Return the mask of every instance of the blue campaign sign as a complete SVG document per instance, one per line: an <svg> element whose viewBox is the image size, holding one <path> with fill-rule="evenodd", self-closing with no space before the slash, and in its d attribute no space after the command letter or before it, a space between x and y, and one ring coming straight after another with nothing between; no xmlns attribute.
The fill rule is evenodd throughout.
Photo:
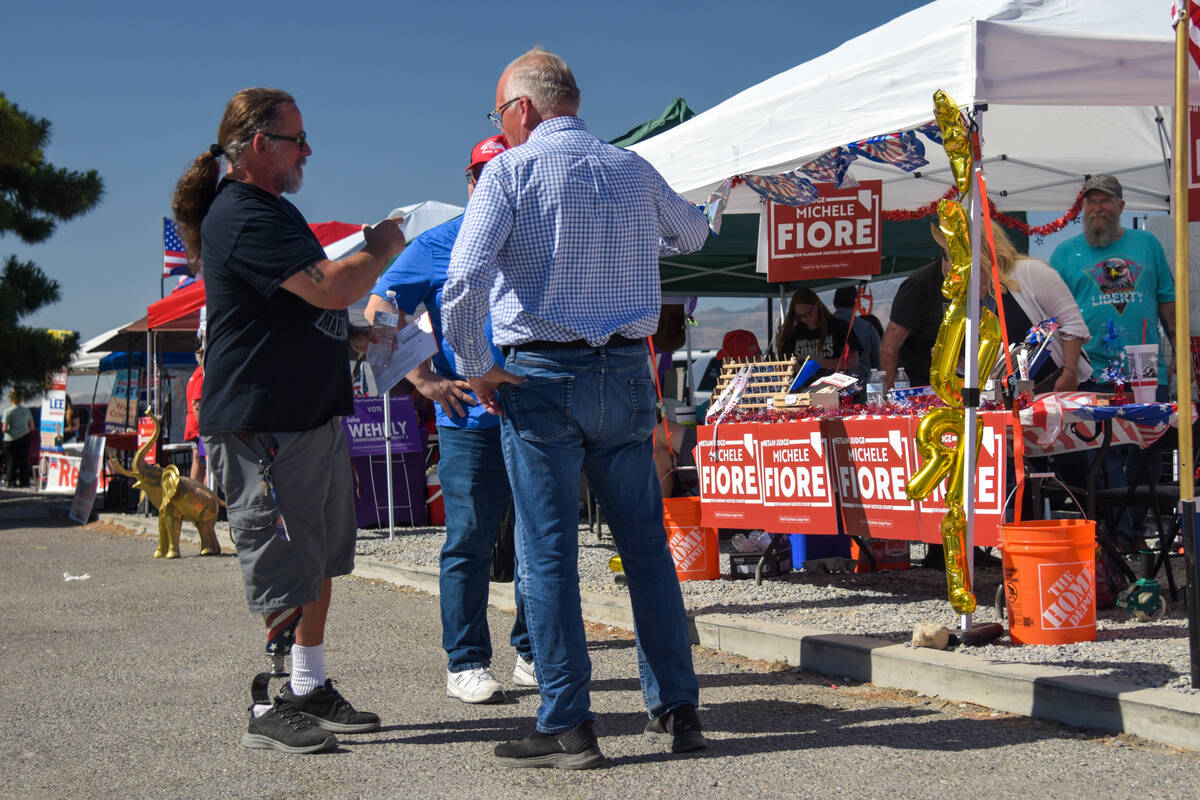
<svg viewBox="0 0 1200 800"><path fill-rule="evenodd" d="M386 430L384 418L382 397L355 398L355 411L353 415L344 417L342 421L352 457L382 454L386 452L385 436ZM417 453L425 451L423 429L417 418L411 397L407 395L391 396L391 453Z"/></svg>

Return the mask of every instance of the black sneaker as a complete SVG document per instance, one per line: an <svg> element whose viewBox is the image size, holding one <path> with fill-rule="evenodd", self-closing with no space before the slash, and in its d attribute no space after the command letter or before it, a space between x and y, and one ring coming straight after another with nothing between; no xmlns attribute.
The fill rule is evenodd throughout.
<svg viewBox="0 0 1200 800"><path fill-rule="evenodd" d="M282 698L276 698L270 710L260 716L254 716L252 707L248 731L241 736L241 743L245 748L272 749L294 753L312 753L336 747L338 743L336 736L317 727L292 703Z"/></svg>
<svg viewBox="0 0 1200 800"><path fill-rule="evenodd" d="M586 720L578 726L562 733L551 735L535 731L523 739L497 745L494 751L497 762L504 766L520 768L549 767L560 769L590 769L603 765L604 758L599 748L591 720Z"/></svg>
<svg viewBox="0 0 1200 800"><path fill-rule="evenodd" d="M645 728L644 735L648 738L671 746L671 752L677 753L690 752L705 749L708 745L701 732L702 728L695 706L687 704L676 707L660 718L651 720Z"/></svg>
<svg viewBox="0 0 1200 800"><path fill-rule="evenodd" d="M380 727L380 717L374 713L358 711L333 687L333 682L327 679L325 684L304 695L298 696L294 694L289 683L285 684L280 691L279 698L294 705L300 713L321 729L341 733L356 733L374 731Z"/></svg>

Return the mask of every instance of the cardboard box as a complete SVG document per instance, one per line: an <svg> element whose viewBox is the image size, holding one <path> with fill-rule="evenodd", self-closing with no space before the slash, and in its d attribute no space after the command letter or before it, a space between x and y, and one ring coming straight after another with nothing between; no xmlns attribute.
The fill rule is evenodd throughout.
<svg viewBox="0 0 1200 800"><path fill-rule="evenodd" d="M840 391L833 387L825 387L819 390L776 395L771 409L775 411L785 411L813 407L828 409L836 409L840 403Z"/></svg>
<svg viewBox="0 0 1200 800"><path fill-rule="evenodd" d="M762 553L729 553L730 576L735 579L754 578L757 565L762 557ZM792 571L792 557L790 549L783 549L770 554L763 566L762 577L768 577L779 576Z"/></svg>

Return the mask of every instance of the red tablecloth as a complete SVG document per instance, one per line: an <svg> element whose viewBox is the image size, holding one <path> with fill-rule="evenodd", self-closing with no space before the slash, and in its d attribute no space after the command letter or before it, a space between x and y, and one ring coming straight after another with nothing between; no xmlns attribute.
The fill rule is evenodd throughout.
<svg viewBox="0 0 1200 800"><path fill-rule="evenodd" d="M777 533L837 534L840 514L846 533L882 539L941 541L940 523L946 509L942 500L944 486L924 501L909 501L903 487L922 463L914 445L918 416L863 417L808 419L791 422L723 424L717 428L719 438L715 443L711 425L699 428L696 458L700 477L703 521L706 526L729 528L758 528ZM996 546L1005 494L1007 412L980 412L985 434L977 464L973 510L975 514L975 545Z"/></svg>

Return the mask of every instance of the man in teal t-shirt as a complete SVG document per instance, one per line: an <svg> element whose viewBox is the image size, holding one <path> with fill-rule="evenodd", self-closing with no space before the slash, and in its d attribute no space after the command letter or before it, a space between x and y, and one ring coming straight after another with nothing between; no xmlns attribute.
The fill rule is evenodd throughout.
<svg viewBox="0 0 1200 800"><path fill-rule="evenodd" d="M1159 399L1164 400L1169 371L1163 361L1158 323L1160 319L1171 343L1175 341L1174 281L1160 243L1146 231L1125 229L1120 224L1120 215L1125 206L1122 186L1114 176L1101 174L1090 177L1086 183L1083 207L1083 233L1061 244L1055 249L1050 262L1072 292L1092 336L1084 348L1096 375L1101 373L1113 356L1112 350L1142 343L1159 345ZM1115 343L1107 334L1110 320L1117 336Z"/></svg>
<svg viewBox="0 0 1200 800"><path fill-rule="evenodd" d="M1158 345L1159 376L1158 401L1166 401L1169 372L1163 362L1159 325L1160 320L1170 342L1175 343L1174 281L1160 243L1147 231L1123 229L1119 217L1124 209L1123 188L1114 176L1097 173L1086 180L1083 204L1083 233L1057 246L1050 262L1072 292L1092 336L1084 348L1096 376L1100 375L1113 357L1128 345L1144 343ZM1150 459L1140 447L1118 446L1110 448L1105 470L1110 489L1159 479L1162 458L1156 452ZM1146 510L1130 509L1123 514L1114 533L1114 542L1120 550L1131 551L1142 547L1140 526ZM1055 469L1070 482L1082 486L1084 461L1069 454L1055 458ZM1108 335L1110 321L1117 338Z"/></svg>

